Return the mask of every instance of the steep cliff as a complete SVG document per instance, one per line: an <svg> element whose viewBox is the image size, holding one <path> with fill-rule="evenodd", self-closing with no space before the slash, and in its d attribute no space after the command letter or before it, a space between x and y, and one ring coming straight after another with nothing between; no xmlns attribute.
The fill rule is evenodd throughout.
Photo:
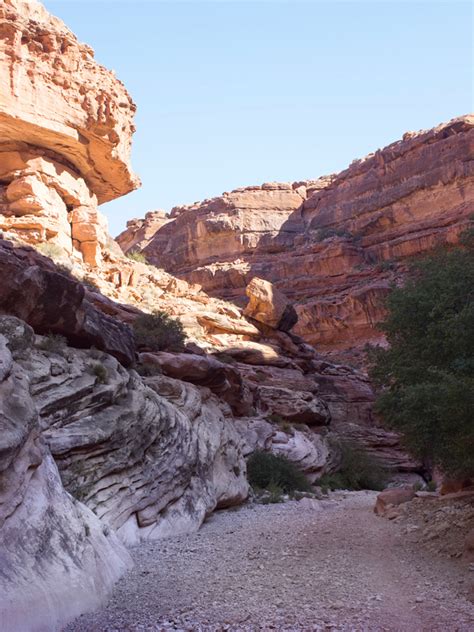
<svg viewBox="0 0 474 632"><path fill-rule="evenodd" d="M245 305L245 288L254 276L271 281L293 301L299 317L295 331L321 350L331 351L363 346L367 341L381 338L374 327L383 317L383 300L391 283L403 274L406 260L444 243L455 243L474 208L474 116L464 116L427 131L405 134L403 139L351 164L345 171L313 181L288 184L269 184L237 190L192 206L172 209L168 223L158 227L154 235L147 228L147 220L140 224L140 233L136 231L137 220L133 220L117 240L125 249L140 248L151 262L180 277L201 285L208 293Z"/></svg>
<svg viewBox="0 0 474 632"><path fill-rule="evenodd" d="M98 263L107 240L106 220L97 210L97 204L113 199L136 188L139 182L131 170L129 157L135 107L123 85L114 75L96 62L91 48L80 43L61 21L47 13L41 4L35 1L5 0L0 8L0 228L31 242L52 241L71 255L89 262Z"/></svg>

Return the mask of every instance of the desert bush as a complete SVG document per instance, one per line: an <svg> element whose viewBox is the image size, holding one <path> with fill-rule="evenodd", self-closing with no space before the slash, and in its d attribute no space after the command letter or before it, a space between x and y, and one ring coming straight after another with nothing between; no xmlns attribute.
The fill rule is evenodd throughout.
<svg viewBox="0 0 474 632"><path fill-rule="evenodd" d="M339 452L340 464L338 471L324 475L318 480L318 484L324 489L339 489L360 490L364 489L381 490L386 486L388 479L388 473L377 458L371 455L355 442L351 442L347 440L331 440L332 450Z"/></svg>
<svg viewBox="0 0 474 632"><path fill-rule="evenodd" d="M267 414L266 420L270 422L271 423L277 424L281 424L285 421L284 420L282 416L276 413L272 413L268 415Z"/></svg>
<svg viewBox="0 0 474 632"><path fill-rule="evenodd" d="M406 446L429 466L437 466L451 476L468 478L474 475L474 313L474 236L467 233L463 236L462 247L442 250L412 265L410 277L403 287L393 289L387 299L388 315L381 327L390 345L387 349L375 348L368 354L372 363L371 376L381 391L375 407L387 425L401 432Z"/></svg>
<svg viewBox="0 0 474 632"><path fill-rule="evenodd" d="M268 494L264 496L261 501L261 504L274 504L278 503L283 502L284 491L280 486L272 483L268 485L267 490Z"/></svg>
<svg viewBox="0 0 474 632"><path fill-rule="evenodd" d="M387 260L380 262L377 266L377 270L381 272L385 272L393 270L396 268L396 263L392 260Z"/></svg>
<svg viewBox="0 0 474 632"><path fill-rule="evenodd" d="M133 251L135 252L130 252L125 256L131 260L141 263L148 264L148 262L147 258L144 254L137 251Z"/></svg>
<svg viewBox="0 0 474 632"><path fill-rule="evenodd" d="M62 248L56 244L48 242L43 242L37 246L37 250L46 256L54 260L60 258L64 256L64 252Z"/></svg>
<svg viewBox="0 0 474 632"><path fill-rule="evenodd" d="M38 343L37 347L42 350L51 353L56 353L61 354L64 350L67 344L66 338L62 335L50 333L44 336L43 336L42 340Z"/></svg>
<svg viewBox="0 0 474 632"><path fill-rule="evenodd" d="M354 236L349 231L342 229L336 229L327 227L320 229L317 233L316 239L320 242L332 237L340 237L351 238Z"/></svg>
<svg viewBox="0 0 474 632"><path fill-rule="evenodd" d="M186 338L182 323L178 320L161 311L155 311L150 314L140 314L133 323L133 327L136 343L139 348L146 348L152 351L161 351L165 350L174 351L183 351Z"/></svg>
<svg viewBox="0 0 474 632"><path fill-rule="evenodd" d="M103 384L107 383L108 379L108 372L106 368L103 364L99 363L95 363L91 368L92 368L92 373L95 375L96 379L99 384Z"/></svg>
<svg viewBox="0 0 474 632"><path fill-rule="evenodd" d="M283 456L261 451L255 451L249 458L247 462L247 474L250 485L255 489L265 489L270 490L276 486L284 493L289 493L296 490L305 491L309 491L311 486L308 480L302 471L292 462Z"/></svg>
<svg viewBox="0 0 474 632"><path fill-rule="evenodd" d="M135 369L140 376L145 377L151 377L159 375L162 375L162 369L158 364L149 362L139 362L135 367Z"/></svg>

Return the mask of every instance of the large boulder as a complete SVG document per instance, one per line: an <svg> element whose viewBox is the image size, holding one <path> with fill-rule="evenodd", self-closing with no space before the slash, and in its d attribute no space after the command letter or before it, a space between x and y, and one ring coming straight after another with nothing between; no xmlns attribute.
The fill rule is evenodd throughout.
<svg viewBox="0 0 474 632"><path fill-rule="evenodd" d="M246 293L249 298L249 302L244 311L245 315L274 329L278 329L282 331L289 331L297 322L298 318L294 308L282 292L277 289L273 284L260 278L254 277L248 285L246 289Z"/></svg>

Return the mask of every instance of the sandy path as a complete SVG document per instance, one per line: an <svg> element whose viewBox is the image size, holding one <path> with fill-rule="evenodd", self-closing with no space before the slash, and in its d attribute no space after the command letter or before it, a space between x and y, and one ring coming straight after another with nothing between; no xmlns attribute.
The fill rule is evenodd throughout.
<svg viewBox="0 0 474 632"><path fill-rule="evenodd" d="M304 507L305 501L266 506L258 505L214 514L198 533L140 546L132 551L137 567L119 583L111 600L103 610L80 618L67 628L68 632L190 630L196 631L307 630L443 632L474 631L474 605L466 600L469 577L459 564L430 555L423 550L406 544L402 527L375 516L372 511L375 496L371 492L349 493L344 499L318 502L316 508Z"/></svg>

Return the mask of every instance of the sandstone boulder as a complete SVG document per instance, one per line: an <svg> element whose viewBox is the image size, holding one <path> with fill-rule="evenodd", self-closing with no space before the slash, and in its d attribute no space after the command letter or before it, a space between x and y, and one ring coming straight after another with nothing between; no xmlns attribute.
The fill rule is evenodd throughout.
<svg viewBox="0 0 474 632"><path fill-rule="evenodd" d="M404 503L411 501L416 495L415 491L411 488L395 488L387 489L378 494L374 510L377 515L384 515L392 509Z"/></svg>
<svg viewBox="0 0 474 632"><path fill-rule="evenodd" d="M246 289L246 293L249 298L249 302L244 311L245 315L273 328L283 331L288 331L297 323L297 315L295 310L283 293L276 288L272 283L255 277L249 284Z"/></svg>

